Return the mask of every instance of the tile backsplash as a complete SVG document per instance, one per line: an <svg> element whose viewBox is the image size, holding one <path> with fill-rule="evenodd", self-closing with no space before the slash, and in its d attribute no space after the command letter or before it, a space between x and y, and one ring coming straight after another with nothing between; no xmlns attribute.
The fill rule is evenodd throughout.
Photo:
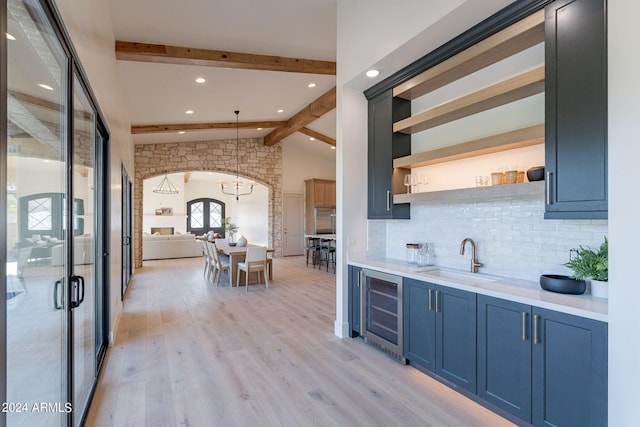
<svg viewBox="0 0 640 427"><path fill-rule="evenodd" d="M411 204L411 220L368 220L368 252L400 260L405 259L405 243L431 242L435 250L435 264L444 267L466 270L470 268L471 251L468 244L464 256L459 255L461 241L468 236L476 242L478 260L485 265L480 268L480 272L537 281L543 273L572 274L563 264L568 261L570 249L580 245L598 247L608 233L608 220L544 220L544 199L539 196L528 196L515 199L506 199L472 203L445 203Z"/></svg>

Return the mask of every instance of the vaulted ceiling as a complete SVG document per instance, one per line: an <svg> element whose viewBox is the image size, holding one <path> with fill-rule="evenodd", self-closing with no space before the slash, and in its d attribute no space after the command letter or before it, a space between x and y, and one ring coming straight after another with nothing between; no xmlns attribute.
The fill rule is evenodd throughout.
<svg viewBox="0 0 640 427"><path fill-rule="evenodd" d="M331 157L335 155L330 145L335 145L335 108L336 0L183 0L110 0L114 32L117 42L114 47L127 97L132 121L132 131L135 144L227 139L236 137L234 110L239 110L240 138L263 138L266 144L281 143L302 145L314 156ZM204 78L207 82L197 83L196 78Z"/></svg>

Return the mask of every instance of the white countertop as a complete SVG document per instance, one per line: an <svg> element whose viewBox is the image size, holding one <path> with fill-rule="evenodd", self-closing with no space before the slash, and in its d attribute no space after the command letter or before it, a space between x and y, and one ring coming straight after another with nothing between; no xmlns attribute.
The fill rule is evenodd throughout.
<svg viewBox="0 0 640 427"><path fill-rule="evenodd" d="M350 254L348 264L383 272L472 292L566 313L604 322L608 322L608 300L594 297L589 294L575 295L562 294L543 290L538 282L499 276L488 275L480 273L472 274L467 272L443 268L437 266L423 267L397 260L363 254ZM439 277L435 269L456 273L461 273L459 278ZM472 276L466 281L465 276Z"/></svg>

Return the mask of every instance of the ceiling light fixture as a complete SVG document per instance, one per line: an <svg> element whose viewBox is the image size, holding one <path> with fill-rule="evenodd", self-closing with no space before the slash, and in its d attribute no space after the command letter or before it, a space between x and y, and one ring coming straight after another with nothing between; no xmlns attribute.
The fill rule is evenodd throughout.
<svg viewBox="0 0 640 427"><path fill-rule="evenodd" d="M371 69L366 72L366 76L372 78L377 77L380 73L380 71L375 69Z"/></svg>
<svg viewBox="0 0 640 427"><path fill-rule="evenodd" d="M334 146L329 147L333 150L336 150L336 147Z"/></svg>
<svg viewBox="0 0 640 427"><path fill-rule="evenodd" d="M185 131L178 131L179 134L184 134L187 132Z"/></svg>
<svg viewBox="0 0 640 427"><path fill-rule="evenodd" d="M247 195L251 194L255 185L255 181L251 180L246 184L249 188L245 188L245 183L239 179L239 110L235 110L236 118L236 178L231 184L221 179L219 182L223 194L236 196L236 200L239 200L239 196Z"/></svg>
<svg viewBox="0 0 640 427"><path fill-rule="evenodd" d="M308 138L312 141L313 141L316 139L313 137Z"/></svg>
<svg viewBox="0 0 640 427"><path fill-rule="evenodd" d="M316 87L316 83L312 83L314 82L308 84L309 89L310 88L312 88Z"/></svg>
<svg viewBox="0 0 640 427"><path fill-rule="evenodd" d="M9 40L15 41L16 39L13 35L7 32L6 34L6 38Z"/></svg>
<svg viewBox="0 0 640 427"><path fill-rule="evenodd" d="M200 83L205 83L206 81L206 79L202 77L199 77L195 79L195 82L199 83L202 84Z"/></svg>
<svg viewBox="0 0 640 427"><path fill-rule="evenodd" d="M260 127L255 129L259 131L263 129L263 128Z"/></svg>
<svg viewBox="0 0 640 427"><path fill-rule="evenodd" d="M278 112L276 113L282 113L285 111L281 109L280 109L276 111Z"/></svg>
<svg viewBox="0 0 640 427"><path fill-rule="evenodd" d="M54 90L54 88L48 85L41 83L39 83L38 86L42 88L47 90L52 91Z"/></svg>
<svg viewBox="0 0 640 427"><path fill-rule="evenodd" d="M186 109L185 114L191 115L189 114L194 114L194 111L192 110L187 110Z"/></svg>
<svg viewBox="0 0 640 427"><path fill-rule="evenodd" d="M151 190L155 193L162 194L178 194L179 190L174 186L168 178L166 171L163 180L155 187Z"/></svg>

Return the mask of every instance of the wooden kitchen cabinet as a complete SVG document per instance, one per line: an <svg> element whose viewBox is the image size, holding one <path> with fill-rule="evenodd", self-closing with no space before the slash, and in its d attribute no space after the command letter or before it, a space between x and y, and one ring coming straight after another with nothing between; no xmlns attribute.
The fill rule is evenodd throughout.
<svg viewBox="0 0 640 427"><path fill-rule="evenodd" d="M403 180L405 174L409 173L408 169L393 168L393 159L411 154L411 139L410 135L393 132L393 123L411 115L411 101L393 97L391 88L390 89L370 99L368 103L368 219L410 219L410 207L409 203L393 204L393 194L398 194L406 191Z"/></svg>
<svg viewBox="0 0 640 427"><path fill-rule="evenodd" d="M336 206L336 183L334 180L330 180L314 178L312 179L305 180L307 205L311 208L318 206Z"/></svg>
<svg viewBox="0 0 640 427"><path fill-rule="evenodd" d="M545 117L546 207L545 218L574 219L594 219L607 218L608 205L607 180L607 83L606 0L557 0L545 7L545 60L546 64L545 83Z"/></svg>
<svg viewBox="0 0 640 427"><path fill-rule="evenodd" d="M607 327L606 323L478 294L478 396L496 406L535 426L607 426Z"/></svg>
<svg viewBox="0 0 640 427"><path fill-rule="evenodd" d="M361 302L360 273L362 268L350 265L348 267L348 289L349 301L348 308L349 330L349 336L352 338L359 336L361 333Z"/></svg>
<svg viewBox="0 0 640 427"><path fill-rule="evenodd" d="M403 284L404 335L405 357L410 363L431 371L440 377L471 392L476 393L476 294L447 287L405 278Z"/></svg>

